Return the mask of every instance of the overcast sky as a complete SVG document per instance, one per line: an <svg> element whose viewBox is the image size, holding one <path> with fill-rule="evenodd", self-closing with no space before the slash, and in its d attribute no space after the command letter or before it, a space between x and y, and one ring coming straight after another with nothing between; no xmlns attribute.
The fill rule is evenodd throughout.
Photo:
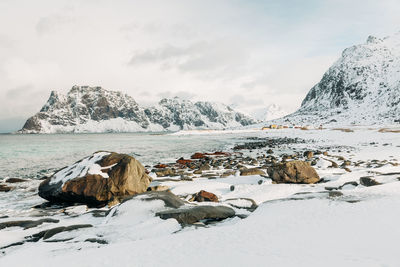
<svg viewBox="0 0 400 267"><path fill-rule="evenodd" d="M322 75L346 47L364 42L369 35L384 37L400 30L400 3L396 0L339 0L245 1L233 0L229 1L207 0L156 1L80 0L59 1L55 0L41 1L0 0L0 132L15 130L21 127L27 118L40 110L47 99L51 90L66 92L74 85L102 86L107 89L123 91L134 97L139 104L149 104L163 97L179 96L187 99L216 101L231 104L243 110L262 107L275 103L290 111L297 109L308 90L321 79Z"/></svg>

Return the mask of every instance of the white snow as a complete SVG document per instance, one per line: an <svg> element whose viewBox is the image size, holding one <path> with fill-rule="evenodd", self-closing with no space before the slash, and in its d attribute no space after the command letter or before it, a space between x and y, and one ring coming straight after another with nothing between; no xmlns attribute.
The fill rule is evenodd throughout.
<svg viewBox="0 0 400 267"><path fill-rule="evenodd" d="M102 167L96 163L106 156L112 153L109 152L97 152L92 155L81 160L68 167L65 168L54 174L53 178L51 179L50 184L56 184L60 182L62 183L61 187L68 181L75 178L83 177L87 174L96 174L100 175L104 178L108 178L108 174L101 171L103 169L107 169L113 167L114 165L107 167Z"/></svg>
<svg viewBox="0 0 400 267"><path fill-rule="evenodd" d="M326 182L312 185L288 184L273 184L270 179L259 176L232 176L212 180L198 177L192 181L163 181L157 178L153 183L170 186L172 192L178 195L185 196L204 190L215 193L220 199L220 205L248 208L252 203L245 198L253 199L259 206L253 213L241 208L234 208L237 214L248 215L245 219L234 218L226 220L215 225L182 227L173 219L161 220L154 213L168 209L161 200L152 201L133 199L113 208L107 217L93 217L88 209L83 206L72 207L55 213L51 217L62 220L57 224L46 223L36 228L26 230L16 227L0 230L0 246L20 241L25 237L46 229L66 225L89 223L95 227L54 235L50 240L73 238L69 241L50 243L40 241L6 249L0 256L0 266L42 266L46 265L71 266L200 266L397 266L399 262L397 244L400 237L399 223L400 215L397 211L400 204L400 170L399 133L380 133L377 128L355 127L353 132L344 132L330 129L305 131L294 129L262 131L235 132L238 137L250 136L263 137L297 137L306 139L310 142L289 145L301 151L307 149L315 150L330 147L328 156L322 156L315 169ZM325 187L337 187L352 181L358 182L361 176L371 176L383 185L367 187L361 185L344 187L341 191L343 196L329 197ZM329 159L340 163L338 156L357 162L378 159L387 163L369 167L350 165L351 172L329 167ZM110 244L104 245L84 241L90 237L105 240ZM217 205L203 202L196 205ZM11 220L26 219L25 215ZM11 219L2 218L0 223ZM230 190L231 185L236 188Z"/></svg>

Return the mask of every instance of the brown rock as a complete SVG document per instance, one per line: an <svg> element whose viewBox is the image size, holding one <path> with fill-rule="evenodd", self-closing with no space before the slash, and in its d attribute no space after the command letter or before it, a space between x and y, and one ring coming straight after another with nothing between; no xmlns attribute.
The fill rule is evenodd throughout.
<svg viewBox="0 0 400 267"><path fill-rule="evenodd" d="M314 155L312 151L305 151L303 154L304 157L308 159L311 159Z"/></svg>
<svg viewBox="0 0 400 267"><path fill-rule="evenodd" d="M176 161L178 164L184 165L188 165L194 161L190 160L181 158Z"/></svg>
<svg viewBox="0 0 400 267"><path fill-rule="evenodd" d="M157 176L158 177L173 176L177 175L176 174L176 172L172 169L168 168L164 168L166 169L158 170L155 172Z"/></svg>
<svg viewBox="0 0 400 267"><path fill-rule="evenodd" d="M251 168L249 169L241 169L240 171L240 175L242 176L259 175L265 175L265 172L257 168Z"/></svg>
<svg viewBox="0 0 400 267"><path fill-rule="evenodd" d="M158 185L156 186L152 186L147 188L147 191L166 191L171 189L167 186L163 185Z"/></svg>
<svg viewBox="0 0 400 267"><path fill-rule="evenodd" d="M153 167L159 169L166 168L169 166L165 164L158 164Z"/></svg>
<svg viewBox="0 0 400 267"><path fill-rule="evenodd" d="M28 181L27 179L15 178L9 178L4 181L7 183L19 183Z"/></svg>
<svg viewBox="0 0 400 267"><path fill-rule="evenodd" d="M6 186L8 185L0 184L0 192L8 192L13 189L11 188L13 187Z"/></svg>
<svg viewBox="0 0 400 267"><path fill-rule="evenodd" d="M198 169L199 170L196 170L192 173L195 174L202 174L202 170Z"/></svg>
<svg viewBox="0 0 400 267"><path fill-rule="evenodd" d="M191 157L191 159L202 159L208 156L230 156L231 154L227 152L217 151L218 152L210 153L198 153L200 152L194 153Z"/></svg>
<svg viewBox="0 0 400 267"><path fill-rule="evenodd" d="M191 156L191 159L202 159L206 157L207 156L203 153L198 153L198 152L194 154Z"/></svg>
<svg viewBox="0 0 400 267"><path fill-rule="evenodd" d="M320 181L320 178L314 168L310 166L307 162L301 161L289 161L291 162L278 163L273 166L268 168L267 171L269 176L274 182L279 183L301 183L312 184Z"/></svg>
<svg viewBox="0 0 400 267"><path fill-rule="evenodd" d="M151 180L142 164L132 157L128 155L115 153L101 152L97 152L92 156L84 159L69 167L63 169L41 183L39 187L39 196L52 202L86 203L92 205L103 205L112 200L144 192L146 191ZM90 174L88 169L79 169L82 164L95 157L99 157L104 154L95 164L100 165L101 171L109 177L107 178L98 173L94 174ZM56 178L61 176L68 177L76 172L79 177L71 177L63 182Z"/></svg>
<svg viewBox="0 0 400 267"><path fill-rule="evenodd" d="M205 202L219 202L219 201L218 197L215 194L202 190L201 191L193 195L193 196L190 200L190 201Z"/></svg>

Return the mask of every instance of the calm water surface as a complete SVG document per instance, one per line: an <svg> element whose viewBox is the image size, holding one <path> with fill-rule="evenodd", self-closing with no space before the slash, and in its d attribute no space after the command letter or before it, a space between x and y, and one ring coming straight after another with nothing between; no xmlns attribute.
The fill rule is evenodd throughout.
<svg viewBox="0 0 400 267"><path fill-rule="evenodd" d="M235 135L213 135L179 136L166 134L122 133L106 133L104 134L65 134L43 135L22 135L4 134L0 135L0 180L7 177L39 178L56 170L72 163L96 151L103 150L112 151L129 154L135 157L145 165L151 165L161 162L166 162L173 161L182 156L187 157L195 152L202 151L211 151L224 150L232 148L233 143L242 137Z"/></svg>

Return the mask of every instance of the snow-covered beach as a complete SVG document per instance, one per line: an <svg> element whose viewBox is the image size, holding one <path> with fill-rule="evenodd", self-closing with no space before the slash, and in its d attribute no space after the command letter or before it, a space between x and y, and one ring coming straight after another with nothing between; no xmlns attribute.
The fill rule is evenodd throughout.
<svg viewBox="0 0 400 267"><path fill-rule="evenodd" d="M65 207L59 206L33 206L46 202L37 196L38 180L29 180L21 183L9 184L4 177L1 183L14 188L10 191L0 193L3 201L13 199L12 209L3 204L0 210L0 224L11 221L50 219L54 220L26 229L17 226L0 229L0 247L21 242L21 244L1 249L0 266L41 266L51 264L62 266L102 266L107 265L130 266L170 266L188 264L195 266L209 265L214 266L297 266L306 264L312 266L395 266L399 259L394 245L400 236L397 226L400 218L396 210L400 197L400 138L396 132L379 132L379 128L360 127L347 131L329 129L321 130L302 130L296 129L237 131L195 134L184 132L167 135L153 135L150 139L174 138L175 146L179 147L179 138L184 143L214 143L205 151L198 147L186 148L179 155L185 158L196 152L212 152L222 150L232 153L243 153L238 159L248 168L261 168L268 146L257 149L232 150L236 146L275 140L272 144L273 156L280 160L285 156L297 154L300 160L308 160L302 155L306 151L313 151L314 168L323 181L315 184L276 184L266 175L241 176L239 170L234 167L231 175L222 176L228 169L224 167L213 167L186 180L181 175L162 177L151 171L153 179L152 186L167 186L172 193L191 206L225 206L235 210L235 216L221 221L196 223L191 225L183 225L173 218L165 220L155 214L171 209L161 200L144 201L140 198L134 198L110 208L89 208L85 205ZM78 225L84 227L58 233L47 239L40 239L35 242L26 242L30 236L47 229ZM190 201L191 196L201 190L215 194L219 198L219 203ZM171 163L171 157L164 156L147 160L145 164ZM298 138L299 142L286 144L277 142L283 138ZM369 186L360 177L372 178L378 185ZM215 144L223 140L227 143L214 150ZM254 202L257 208L250 209ZM245 158L255 159L252 163ZM118 153L121 147L114 147ZM333 160L338 166L333 168Z"/></svg>

